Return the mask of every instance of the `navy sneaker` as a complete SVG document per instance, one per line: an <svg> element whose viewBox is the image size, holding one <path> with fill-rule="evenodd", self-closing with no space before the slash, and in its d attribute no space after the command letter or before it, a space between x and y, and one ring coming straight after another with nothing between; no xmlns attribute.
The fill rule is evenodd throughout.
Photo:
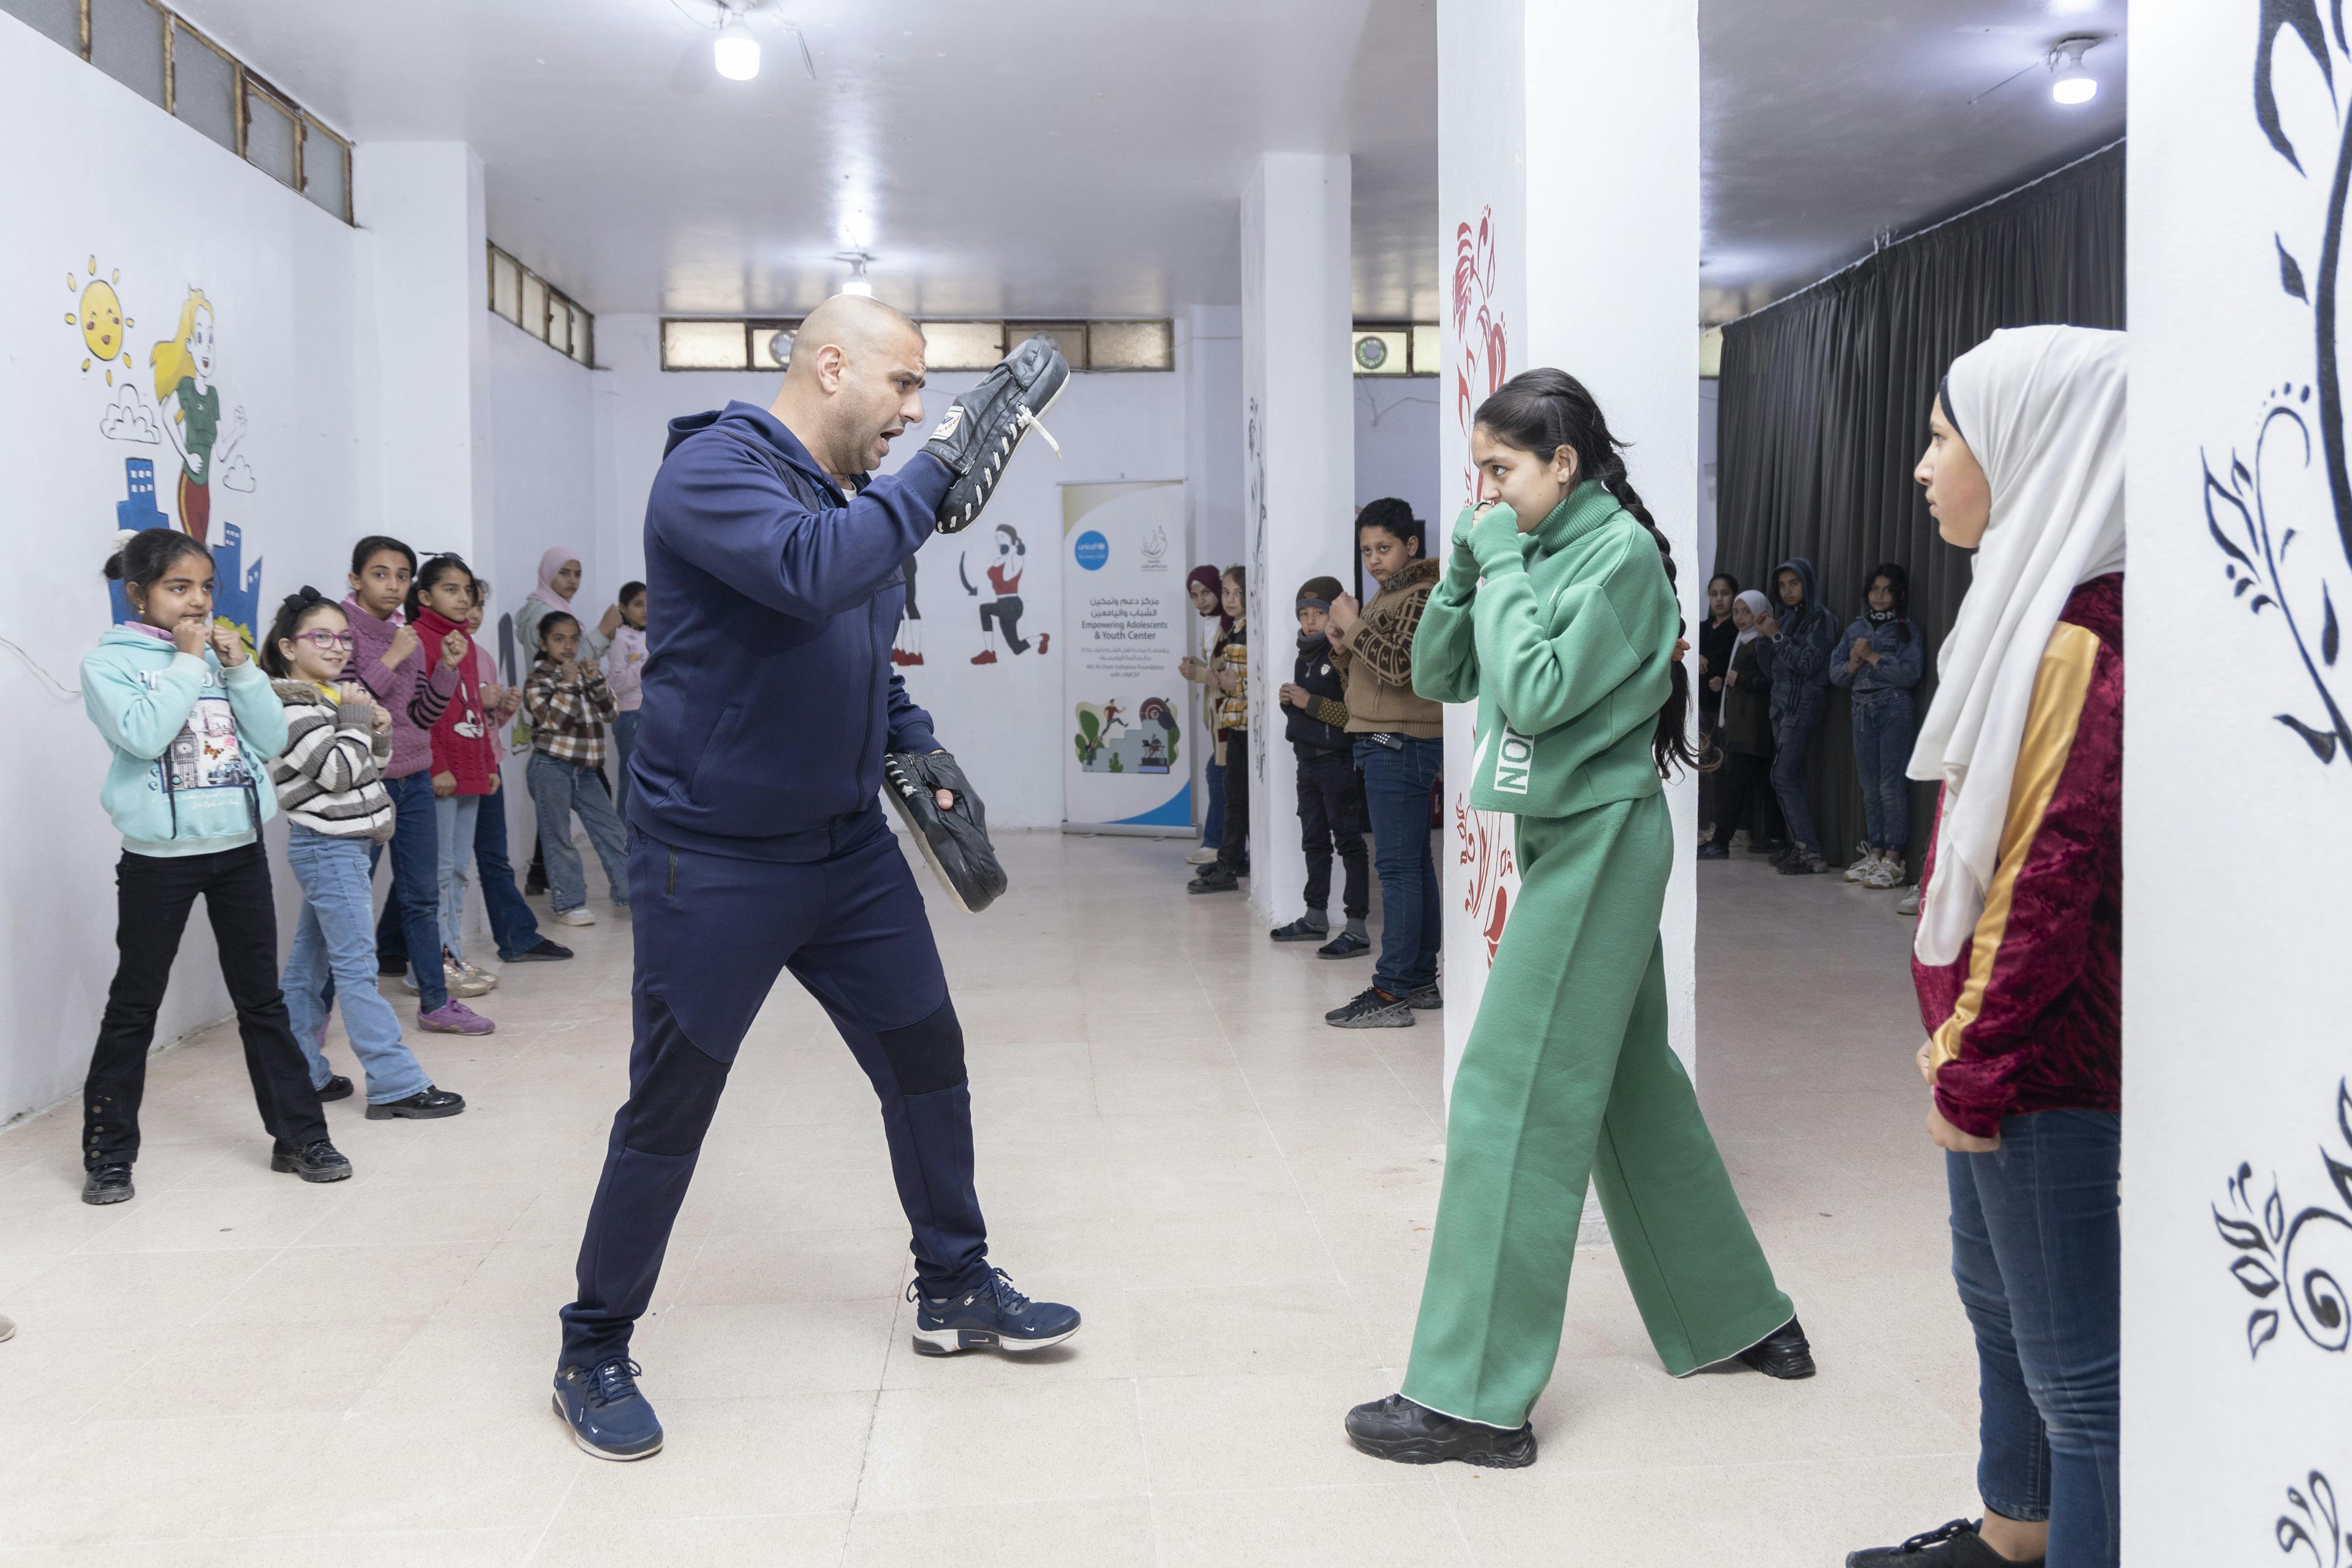
<svg viewBox="0 0 2352 1568"><path fill-rule="evenodd" d="M566 1422L578 1447L593 1457L614 1461L637 1460L660 1452L664 1438L661 1424L635 1382L643 1370L635 1362L617 1355L587 1368L576 1365L562 1367L554 1378L553 1408Z"/></svg>
<svg viewBox="0 0 2352 1568"><path fill-rule="evenodd" d="M919 1306L912 1339L913 1350L924 1355L943 1356L975 1348L995 1348L1013 1353L1025 1353L1061 1343L1076 1331L1082 1320L1076 1309L1055 1303L1034 1302L1015 1289L1004 1269L993 1268L988 1278L958 1295L935 1300L920 1293L919 1283L910 1284L907 1299Z"/></svg>

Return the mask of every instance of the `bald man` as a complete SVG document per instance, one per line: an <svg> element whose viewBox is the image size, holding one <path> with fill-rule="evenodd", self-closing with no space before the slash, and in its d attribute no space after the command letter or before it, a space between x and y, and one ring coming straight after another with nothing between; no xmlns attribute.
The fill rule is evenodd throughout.
<svg viewBox="0 0 2352 1568"><path fill-rule="evenodd" d="M646 512L646 580L660 613L652 625L627 810L635 952L629 1099L616 1115L577 1266L578 1299L565 1309L554 1404L583 1449L605 1459L641 1459L659 1450L663 1434L629 1358L631 1331L651 1299L671 1229L739 1046L784 969L824 1006L876 1089L915 1261L915 1350L934 1355L988 1346L1020 1352L1062 1342L1079 1327L1073 1308L1027 1300L991 1263L977 1194L963 1041L917 884L878 805L885 753L939 753L930 716L913 701L890 660L908 559L933 529L969 525L1010 454L1067 378L1051 346L1033 339L955 403L925 447L895 475L869 475L921 415L925 343L914 323L879 301L832 298L803 321L782 388L768 409L743 403L674 420Z"/></svg>

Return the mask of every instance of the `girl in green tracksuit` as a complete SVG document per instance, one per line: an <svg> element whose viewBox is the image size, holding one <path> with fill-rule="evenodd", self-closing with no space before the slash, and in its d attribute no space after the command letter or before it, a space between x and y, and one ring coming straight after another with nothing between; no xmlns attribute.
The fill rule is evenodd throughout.
<svg viewBox="0 0 2352 1568"><path fill-rule="evenodd" d="M1685 731L1688 696L1670 549L1631 486L1616 443L1591 394L1564 372L1544 369L1517 375L1478 408L1471 451L1480 471L1479 501L1456 521L1447 576L1431 595L1413 651L1413 686L1424 698L1478 703L1471 805L1515 815L1521 885L1452 1090L1444 1181L1414 1342L1402 1392L1350 1412L1346 1427L1358 1447L1392 1460L1517 1467L1537 1457L1528 1414L1552 1373L1588 1181L1595 1183L1623 1269L1658 1353L1675 1376L1735 1356L1775 1376L1810 1376L1813 1364L1789 1298L1778 1289L1699 1110L1689 1078L1670 1047L1660 918L1675 850L1662 775L1695 760Z"/></svg>

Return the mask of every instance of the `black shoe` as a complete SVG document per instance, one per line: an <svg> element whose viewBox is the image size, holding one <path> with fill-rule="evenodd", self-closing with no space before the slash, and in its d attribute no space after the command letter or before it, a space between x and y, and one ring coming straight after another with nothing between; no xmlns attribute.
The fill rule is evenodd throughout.
<svg viewBox="0 0 2352 1568"><path fill-rule="evenodd" d="M352 1079L342 1075L332 1075L325 1085L317 1089L318 1098L322 1102L339 1100L349 1098L353 1092L354 1087Z"/></svg>
<svg viewBox="0 0 2352 1568"><path fill-rule="evenodd" d="M574 956L573 951L560 945L548 938L542 938L530 948L516 953L499 953L501 961L507 963L568 960Z"/></svg>
<svg viewBox="0 0 2352 1568"><path fill-rule="evenodd" d="M1729 850L1726 847L1711 842L1703 842L1697 847L1696 858L1704 860L1729 859Z"/></svg>
<svg viewBox="0 0 2352 1568"><path fill-rule="evenodd" d="M1373 946L1367 937L1343 930L1318 950L1318 958L1331 960L1349 959L1363 956L1373 951Z"/></svg>
<svg viewBox="0 0 2352 1568"><path fill-rule="evenodd" d="M1068 1339L1080 1328L1081 1315L1076 1309L1062 1304L1033 1301L1015 1289L1003 1269L993 1268L986 1279L959 1294L933 1300L921 1292L919 1282L909 1286L907 1299L918 1304L918 1316L911 1344L916 1352L929 1356L950 1356L972 1348L994 1348L1016 1354L1048 1348Z"/></svg>
<svg viewBox="0 0 2352 1568"><path fill-rule="evenodd" d="M1202 871L1187 885L1188 894L1206 894L1238 890L1239 882L1234 874L1222 866L1213 866Z"/></svg>
<svg viewBox="0 0 2352 1568"><path fill-rule="evenodd" d="M82 1193L82 1200L85 1204L101 1206L128 1201L135 1195L131 1176L132 1167L127 1163L103 1165L88 1173Z"/></svg>
<svg viewBox="0 0 2352 1568"><path fill-rule="evenodd" d="M1344 1423L1352 1446L1374 1457L1407 1464L1430 1464L1454 1460L1486 1468L1512 1468L1532 1465L1537 1458L1537 1445L1530 1424L1510 1431L1456 1419L1424 1407L1399 1394L1351 1409Z"/></svg>
<svg viewBox="0 0 2352 1568"><path fill-rule="evenodd" d="M1777 869L1782 867L1791 858L1801 853L1801 847L1792 843L1784 841L1773 847L1768 862Z"/></svg>
<svg viewBox="0 0 2352 1568"><path fill-rule="evenodd" d="M1310 925L1306 917L1302 916L1286 925L1273 929L1269 933L1271 940L1277 942L1322 942L1330 935L1328 921L1322 925Z"/></svg>
<svg viewBox="0 0 2352 1568"><path fill-rule="evenodd" d="M1818 854L1811 851L1801 851L1778 863L1777 868L1779 874L1791 876L1807 876L1829 873L1837 869Z"/></svg>
<svg viewBox="0 0 2352 1568"><path fill-rule="evenodd" d="M297 1148L282 1142L274 1145L270 1167L273 1172L297 1174L306 1182L320 1184L347 1180L353 1172L349 1162L328 1139L319 1139Z"/></svg>
<svg viewBox="0 0 2352 1568"><path fill-rule="evenodd" d="M635 1381L643 1369L625 1357L614 1357L590 1368L570 1365L560 1370L554 1381L553 1406L557 1414L565 1420L578 1447L593 1457L616 1461L638 1460L659 1452L664 1440L660 1423Z"/></svg>
<svg viewBox="0 0 2352 1568"><path fill-rule="evenodd" d="M1407 994L1405 999L1408 1006L1415 1011L1437 1011L1443 1008L1443 999L1438 985L1433 982L1428 984L1413 988Z"/></svg>
<svg viewBox="0 0 2352 1568"><path fill-rule="evenodd" d="M1805 1379L1815 1375L1816 1369L1808 1341L1797 1319L1793 1318L1753 1346L1738 1353L1737 1360L1771 1377L1787 1380Z"/></svg>
<svg viewBox="0 0 2352 1568"><path fill-rule="evenodd" d="M1325 1014L1326 1023L1343 1028L1405 1027L1415 1026L1413 1011L1406 998L1392 995L1373 985L1368 988L1346 1005Z"/></svg>
<svg viewBox="0 0 2352 1568"><path fill-rule="evenodd" d="M548 890L548 884L542 869L535 865L527 875L523 890L527 896L545 895Z"/></svg>
<svg viewBox="0 0 2352 1568"><path fill-rule="evenodd" d="M1976 1524L1965 1520L1953 1520L1938 1529L1912 1537L1897 1547L1863 1550L1847 1554L1846 1568L2042 1568L2047 1558L2038 1557L2022 1563L2002 1556L1982 1540Z"/></svg>
<svg viewBox="0 0 2352 1568"><path fill-rule="evenodd" d="M435 1119L460 1114L467 1107L462 1096L428 1085L426 1089L408 1097L393 1101L369 1104L365 1113L368 1120L411 1119Z"/></svg>

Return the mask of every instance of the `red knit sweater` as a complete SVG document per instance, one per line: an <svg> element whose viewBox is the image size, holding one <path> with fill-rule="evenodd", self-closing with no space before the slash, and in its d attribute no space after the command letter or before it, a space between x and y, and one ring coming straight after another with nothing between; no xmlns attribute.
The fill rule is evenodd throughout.
<svg viewBox="0 0 2352 1568"><path fill-rule="evenodd" d="M457 778L457 795L488 795L497 771L497 742L495 726L482 703L478 660L469 635L467 651L457 667L457 689L430 731L433 773L449 773ZM447 620L430 608L421 606L414 624L428 655L438 664L442 640L452 629L467 636L464 626Z"/></svg>
<svg viewBox="0 0 2352 1568"><path fill-rule="evenodd" d="M2080 585L2069 599L2041 665L1992 885L1969 948L1950 964L1933 967L1914 959L1915 985L1937 1062L1936 1102L1952 1126L1979 1136L1994 1136L2003 1117L2059 1109L2120 1110L2121 910L2120 784L2124 679L2121 574L2108 574ZM1936 874L1931 847L1922 889Z"/></svg>

